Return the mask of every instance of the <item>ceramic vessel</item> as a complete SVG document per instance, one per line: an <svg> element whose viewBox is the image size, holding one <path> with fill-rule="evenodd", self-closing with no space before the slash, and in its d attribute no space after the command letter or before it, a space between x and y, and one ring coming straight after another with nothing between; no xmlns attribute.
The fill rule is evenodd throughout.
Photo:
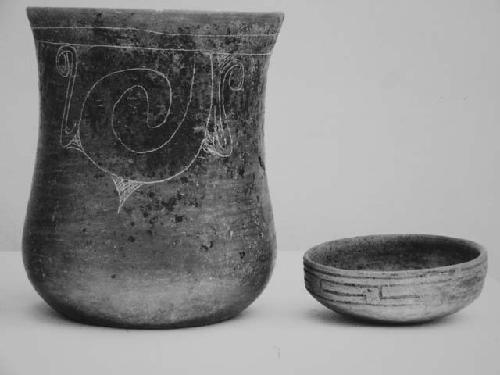
<svg viewBox="0 0 500 375"><path fill-rule="evenodd" d="M233 13L62 8L28 8L28 15L34 36L39 66L40 122L38 154L24 231L24 263L30 279L37 291L54 309L75 320L100 325L152 328L204 325L233 317L247 307L261 292L269 279L275 258L275 236L265 168L263 142L264 94L268 64L283 18L279 13Z"/></svg>
<svg viewBox="0 0 500 375"><path fill-rule="evenodd" d="M460 310L478 297L482 289L487 268L487 256L485 250L476 243L460 239L429 235L377 235L351 238L324 243L307 251L304 256L304 264L306 289L322 304L337 312L364 319L391 322L421 322L444 316Z"/></svg>

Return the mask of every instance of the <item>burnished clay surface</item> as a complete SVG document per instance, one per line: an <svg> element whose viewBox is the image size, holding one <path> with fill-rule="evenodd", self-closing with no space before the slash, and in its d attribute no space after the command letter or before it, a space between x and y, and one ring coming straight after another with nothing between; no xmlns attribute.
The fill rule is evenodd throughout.
<svg viewBox="0 0 500 375"><path fill-rule="evenodd" d="M42 297L59 312L73 319L95 324L147 328L201 325L228 319L242 311L260 294L269 279L274 261L276 243L264 161L263 134L265 80L271 51L283 18L282 14L216 13L128 10L29 8L28 13L34 35L39 65L40 105L39 147L24 234L24 261L30 280Z"/></svg>
<svg viewBox="0 0 500 375"><path fill-rule="evenodd" d="M334 311L363 319L398 323L426 321L453 313L469 304L478 297L482 289L487 269L487 256L485 250L475 243L460 239L429 235L376 235L350 238L324 243L309 250L304 256L304 264L306 289L321 303Z"/></svg>

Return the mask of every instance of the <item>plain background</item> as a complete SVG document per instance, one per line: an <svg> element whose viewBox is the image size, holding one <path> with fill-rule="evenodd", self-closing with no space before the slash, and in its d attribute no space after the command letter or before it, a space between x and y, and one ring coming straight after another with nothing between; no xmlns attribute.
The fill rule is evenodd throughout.
<svg viewBox="0 0 500 375"><path fill-rule="evenodd" d="M271 60L266 99L266 126L267 168L278 238L278 251L305 250L315 244L340 237L376 233L433 233L468 238L479 242L487 248L490 258L490 274L500 278L500 255L498 231L500 220L500 0L333 1L329 0L290 1L238 0L131 1L127 0L44 1L0 0L0 177L0 250L20 250L22 228L32 175L37 141L38 113L37 71L34 46L25 11L26 5L265 11L280 10L285 12L285 21Z"/></svg>

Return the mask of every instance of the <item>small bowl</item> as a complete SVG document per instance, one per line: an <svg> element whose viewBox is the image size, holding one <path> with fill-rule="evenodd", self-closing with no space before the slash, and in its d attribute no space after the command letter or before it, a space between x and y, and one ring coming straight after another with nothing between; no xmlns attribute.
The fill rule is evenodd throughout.
<svg viewBox="0 0 500 375"><path fill-rule="evenodd" d="M361 319L399 323L423 322L457 312L478 297L482 289L487 269L487 253L481 246L473 242L461 239L430 235L410 234L408 235L375 235L342 239L321 244L307 251L304 256L305 285L310 294L329 309Z"/></svg>

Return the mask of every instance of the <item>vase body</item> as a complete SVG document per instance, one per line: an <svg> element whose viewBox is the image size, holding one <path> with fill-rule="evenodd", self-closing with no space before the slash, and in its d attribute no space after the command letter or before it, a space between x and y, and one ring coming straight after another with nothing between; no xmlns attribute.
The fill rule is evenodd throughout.
<svg viewBox="0 0 500 375"><path fill-rule="evenodd" d="M282 14L221 13L55 8L29 8L28 13L35 41L39 68L40 112L39 146L23 239L23 259L30 280L43 299L59 312L72 319L92 324L148 328L194 326L222 321L239 313L255 300L267 283L274 263L276 243L264 161L263 128L265 79L270 56L283 18Z"/></svg>

